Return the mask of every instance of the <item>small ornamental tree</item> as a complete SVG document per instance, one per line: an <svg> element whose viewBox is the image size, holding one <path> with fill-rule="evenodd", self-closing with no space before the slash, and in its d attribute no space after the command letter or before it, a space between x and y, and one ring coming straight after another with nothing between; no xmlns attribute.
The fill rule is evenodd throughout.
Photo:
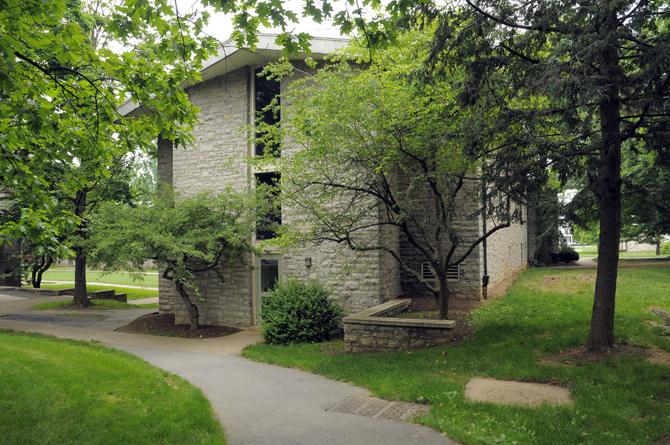
<svg viewBox="0 0 670 445"><path fill-rule="evenodd" d="M148 205L139 207L108 203L102 205L91 221L91 235L88 246L93 260L107 271L129 269L140 272L145 262L151 259L162 272L162 276L174 283L178 295L189 313L191 329L199 329L199 313L195 298L201 298L196 277L198 273L212 270L217 272L222 281L221 268L240 260L243 255L252 251L251 237L258 208L257 203L263 205L263 200L258 200L253 196L226 192L219 195L203 193L187 198L180 198L165 192Z"/></svg>
<svg viewBox="0 0 670 445"><path fill-rule="evenodd" d="M347 60L317 71L313 77L293 81L286 97L286 109L282 116L282 141L286 142L282 155L282 197L298 208L305 221L297 226L312 241L341 243L356 251L383 251L392 257L404 272L422 282L439 302L441 319L448 318L450 290L447 277L449 269L462 263L488 237L521 218L521 206L515 204L515 191L509 188L504 169L493 171L487 163L486 154L490 141L473 141L463 137L465 127L473 125L487 126L495 117L486 113L463 112L459 107L452 82L444 82L428 85L408 79L404 74L420 66L429 49L430 41L417 32L401 36L400 44L377 53L373 62L366 60L367 51L353 47L349 56L363 62L357 66ZM395 233L414 250L423 263L428 263L435 277L434 283L424 281L421 266L412 255L402 254ZM279 66L273 72L285 72L285 67ZM472 227L472 219L482 222Z"/></svg>

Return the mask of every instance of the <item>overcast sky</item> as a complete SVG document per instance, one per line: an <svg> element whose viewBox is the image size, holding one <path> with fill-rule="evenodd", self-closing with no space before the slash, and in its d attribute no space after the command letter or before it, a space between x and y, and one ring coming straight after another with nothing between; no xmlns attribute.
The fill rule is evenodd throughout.
<svg viewBox="0 0 670 445"><path fill-rule="evenodd" d="M288 30L296 32L306 32L313 36L330 37L340 37L339 30L326 22L318 24L311 20L301 17L301 13L303 0L289 0L285 2L286 8L295 11L300 18L300 22ZM229 38L233 30L230 17L221 13L215 13L210 9L211 16L208 25L204 31L222 41ZM180 12L184 14L190 11L194 8L201 12L204 9L199 0L177 0ZM334 10L337 11L343 9L346 2L338 0L333 2ZM261 32L279 32L279 29L266 28L262 28Z"/></svg>

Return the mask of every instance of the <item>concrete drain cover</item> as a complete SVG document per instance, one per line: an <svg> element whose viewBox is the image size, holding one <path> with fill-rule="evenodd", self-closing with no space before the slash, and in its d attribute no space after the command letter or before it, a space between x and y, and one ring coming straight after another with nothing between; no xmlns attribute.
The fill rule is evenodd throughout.
<svg viewBox="0 0 670 445"><path fill-rule="evenodd" d="M370 397L352 396L325 407L325 411L345 414L349 414L396 421L405 421L417 416L425 414L430 410L430 406L406 402L390 401Z"/></svg>

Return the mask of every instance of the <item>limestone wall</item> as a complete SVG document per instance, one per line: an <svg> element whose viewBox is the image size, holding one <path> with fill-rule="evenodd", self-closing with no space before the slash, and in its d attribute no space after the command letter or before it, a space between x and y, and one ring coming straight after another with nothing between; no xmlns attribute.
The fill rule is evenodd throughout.
<svg viewBox="0 0 670 445"><path fill-rule="evenodd" d="M200 110L198 123L193 131L194 143L190 147L174 149L169 153L169 148L159 145L158 167L159 175L167 178L171 175L175 190L182 196L189 196L202 191L221 192L228 186L241 191L250 185L247 159L248 147L244 127L247 122L249 69L243 68L224 76L215 78L188 89L192 101ZM223 282L217 273L211 271L200 275L198 280L201 296L197 300L203 324L219 324L233 326L247 326L252 324L252 278L251 255L243 261L220 268ZM188 322L187 314L170 281L160 278L160 312L174 312L177 323Z"/></svg>
<svg viewBox="0 0 670 445"><path fill-rule="evenodd" d="M509 227L500 230L487 239L488 273L490 277L489 288L488 292L489 296L497 296L503 294L518 273L526 268L528 263L528 228L526 220L526 210L524 206L523 211L523 223L515 222ZM489 221L489 230L495 222Z"/></svg>
<svg viewBox="0 0 670 445"><path fill-rule="evenodd" d="M158 162L159 177L166 182L172 182L176 191L185 197L204 190L221 191L228 185L240 191L252 184L253 170L249 162L250 149L244 128L248 121L251 69L243 68L227 75L210 80L189 89L191 99L200 109L199 122L194 131L195 142L192 147L171 149L166 141L159 141ZM283 278L316 279L326 286L341 303L347 313L356 312L397 296L400 289L396 263L383 252L353 252L347 246L327 242L319 245L306 244L280 250L269 247L268 252L282 255ZM202 297L198 302L202 323L235 326L247 326L253 324L253 258L251 254L244 262L222 268L223 283L215 272L200 275L198 282ZM177 322L187 322L187 314L170 281L161 278L159 282L160 294L160 312L175 312ZM284 224L301 224L305 217L301 209L282 204L282 220ZM284 140L281 156L288 156L299 148ZM370 236L394 239L394 231L371 231ZM306 258L310 259L311 267L307 267ZM283 81L282 90L286 88L287 81Z"/></svg>
<svg viewBox="0 0 670 445"><path fill-rule="evenodd" d="M469 246L478 239L481 233L481 226L480 219L477 215L478 205L478 196L475 184L466 184L457 196L457 210L453 223L453 227L459 239L459 247L456 251L453 259L463 255ZM481 290L480 247L476 247L460 265L460 278L449 282L449 288L455 297L469 299L479 299ZM401 275L402 295L408 297L428 297L433 295L423 283L415 278L411 273L403 271ZM417 248L407 241L405 235L401 233L400 238L400 251L407 264L414 270L421 271L421 264L427 260ZM426 212L430 211L432 205L430 201L431 197L430 192L426 190ZM445 237L444 248L448 249L452 246Z"/></svg>

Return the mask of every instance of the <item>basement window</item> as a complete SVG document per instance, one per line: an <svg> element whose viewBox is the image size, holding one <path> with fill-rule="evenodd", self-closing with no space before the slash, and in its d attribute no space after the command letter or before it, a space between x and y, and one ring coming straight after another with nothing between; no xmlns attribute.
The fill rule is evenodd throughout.
<svg viewBox="0 0 670 445"><path fill-rule="evenodd" d="M263 68L254 69L254 97L255 123L257 127L255 142L255 156L263 156L271 153L274 157L279 157L279 147L277 143L268 140L269 133L264 127L269 126L273 126L279 123L281 119L281 115L279 107L280 101L280 82L275 79L269 79L262 74Z"/></svg>

